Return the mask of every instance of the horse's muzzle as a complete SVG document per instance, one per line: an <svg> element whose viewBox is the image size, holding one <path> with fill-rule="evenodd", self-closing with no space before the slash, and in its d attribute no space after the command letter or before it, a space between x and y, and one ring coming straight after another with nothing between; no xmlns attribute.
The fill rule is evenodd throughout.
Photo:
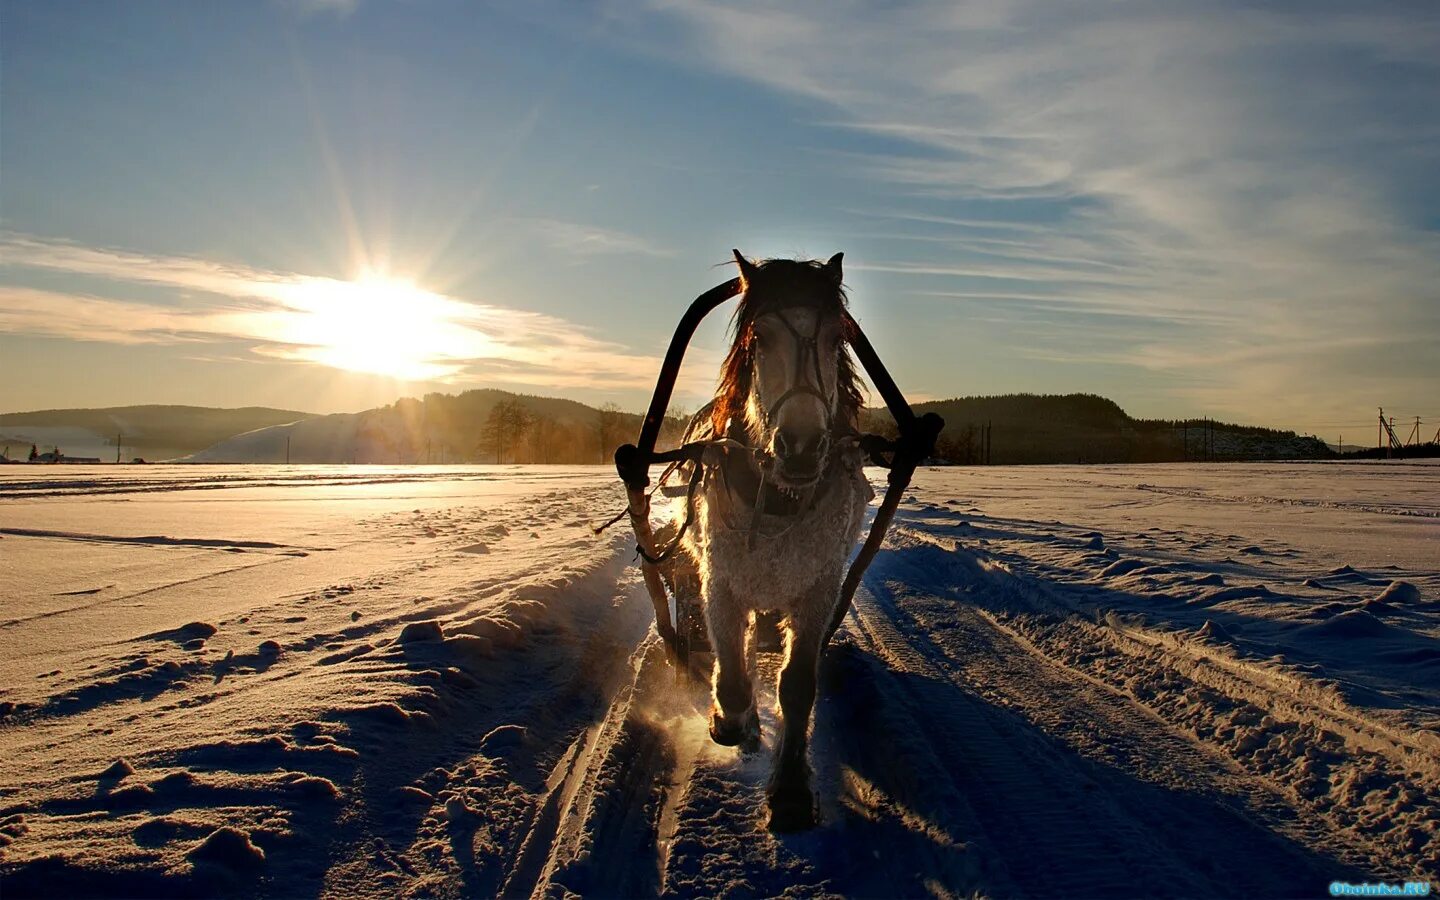
<svg viewBox="0 0 1440 900"><path fill-rule="evenodd" d="M821 477L830 446L829 435L823 432L807 440L793 435L787 436L784 429L777 429L773 442L776 473L781 481L792 487L804 487L814 483Z"/></svg>

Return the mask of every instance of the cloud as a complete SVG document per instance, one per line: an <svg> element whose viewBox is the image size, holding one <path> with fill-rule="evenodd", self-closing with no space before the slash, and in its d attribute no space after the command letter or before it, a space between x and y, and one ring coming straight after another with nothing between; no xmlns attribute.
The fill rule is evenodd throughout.
<svg viewBox="0 0 1440 900"><path fill-rule="evenodd" d="M343 280L230 265L195 258L155 256L9 233L0 237L0 268L13 274L26 271L92 280L107 290L83 292L12 283L0 285L0 332L124 344L191 344L252 342L255 355L386 374L406 380L452 383L479 381L553 389L580 387L632 391L652 387L661 360L600 338L559 317L442 295L405 282L382 279ZM116 296L117 290L137 285L160 287L164 302L141 302ZM704 395L707 385L695 376L700 367L690 367L683 389L691 395Z"/></svg>
<svg viewBox="0 0 1440 900"><path fill-rule="evenodd" d="M893 201L884 208L851 211L857 220L886 221L894 257L865 260L864 268L926 292L1013 291L1043 297L1060 318L1032 317L1033 327L1080 324L1087 310L1111 318L1086 324L1108 336L1080 353L1057 347L1050 360L1113 364L1208 386L1184 397L1250 419L1312 410L1321 417L1379 402L1361 368L1337 369L1325 351L1361 338L1376 352L1417 334L1440 344L1440 237L1414 187L1434 193L1440 161L1440 14L1431 6L1324 3L1255 5L1086 2L1058 5L1039 0L857 4L656 0L651 9L681 29L673 55L811 103L816 126L863 138L821 156L837 170L891 186ZM1416 403L1435 383L1428 367L1417 365L1383 387ZM1152 318L1191 324L1133 337L1134 322ZM1045 354L1044 342L1014 330L1017 351Z"/></svg>
<svg viewBox="0 0 1440 900"><path fill-rule="evenodd" d="M545 218L518 219L519 224L531 234L554 249L569 254L584 256L615 255L640 255L654 257L666 257L674 255L672 251L657 245L640 236L616 230Z"/></svg>
<svg viewBox="0 0 1440 900"><path fill-rule="evenodd" d="M346 17L355 12L359 5L359 0L280 0L284 5L290 7L298 14L305 17L323 14L332 14L341 18Z"/></svg>

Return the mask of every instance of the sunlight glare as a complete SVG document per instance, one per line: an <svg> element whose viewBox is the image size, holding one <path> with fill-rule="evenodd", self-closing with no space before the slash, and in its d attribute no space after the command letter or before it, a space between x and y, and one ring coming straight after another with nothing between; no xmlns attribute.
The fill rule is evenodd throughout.
<svg viewBox="0 0 1440 900"><path fill-rule="evenodd" d="M382 375L404 381L440 380L461 370L456 361L486 356L490 341L468 321L473 315L464 303L420 288L412 282L366 273L353 281L315 279L294 285L287 300L292 312L286 316L284 340L300 348L295 355L329 366L350 371Z"/></svg>

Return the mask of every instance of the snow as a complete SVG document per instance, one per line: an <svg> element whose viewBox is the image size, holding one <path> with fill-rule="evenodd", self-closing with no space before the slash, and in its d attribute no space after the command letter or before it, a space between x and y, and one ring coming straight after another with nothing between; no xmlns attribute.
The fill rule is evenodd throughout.
<svg viewBox="0 0 1440 900"><path fill-rule="evenodd" d="M1330 881L1436 879L1440 864L1440 464L1399 462L958 468L921 470L825 664L811 753L824 824L806 835L772 836L761 827L768 759L713 745L705 734L705 690L677 680L660 653L626 533L592 531L625 503L612 471L595 467L168 466L0 468L0 870L2 895L466 895L1322 895ZM772 705L776 656L761 655L762 682Z"/></svg>

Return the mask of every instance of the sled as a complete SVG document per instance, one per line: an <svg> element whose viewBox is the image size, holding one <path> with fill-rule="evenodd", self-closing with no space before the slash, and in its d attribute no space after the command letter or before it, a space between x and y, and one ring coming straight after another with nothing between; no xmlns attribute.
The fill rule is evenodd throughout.
<svg viewBox="0 0 1440 900"><path fill-rule="evenodd" d="M712 441L696 441L668 451L654 450L687 347L703 317L741 292L741 278L733 278L698 296L686 311L672 337L636 444L622 444L614 453L616 469L627 490L629 515L644 581L654 607L656 627L672 664L681 672L697 673L691 662L691 654L712 652L702 610L699 574L688 554L677 552L684 526L666 525L657 533L650 524L649 471L651 465L690 462L692 471L686 503L694 496ZM852 349L873 385L882 396L898 427L899 437L893 440L877 434L861 434L858 445L871 464L888 469L887 489L863 545L847 571L836 612L828 628L825 644L843 621L863 574L877 553L916 467L932 453L944 421L932 412L917 418L856 321L844 312ZM760 651L779 649L778 615L761 613L756 624L755 646Z"/></svg>

